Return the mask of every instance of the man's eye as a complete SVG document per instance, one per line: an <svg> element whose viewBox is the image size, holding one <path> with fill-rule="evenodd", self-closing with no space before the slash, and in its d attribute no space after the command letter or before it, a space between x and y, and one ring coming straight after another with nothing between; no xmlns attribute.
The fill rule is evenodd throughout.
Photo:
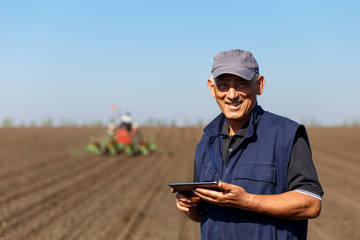
<svg viewBox="0 0 360 240"><path fill-rule="evenodd" d="M246 87L246 83L242 82L241 83L237 83L236 86L237 89L244 89L242 88Z"/></svg>
<svg viewBox="0 0 360 240"><path fill-rule="evenodd" d="M219 84L218 87L219 90L224 90L228 89L228 86L225 84Z"/></svg>

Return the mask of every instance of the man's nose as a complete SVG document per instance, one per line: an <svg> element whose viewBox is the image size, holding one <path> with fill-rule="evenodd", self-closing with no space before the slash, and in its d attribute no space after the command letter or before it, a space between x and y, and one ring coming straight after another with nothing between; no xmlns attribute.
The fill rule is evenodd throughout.
<svg viewBox="0 0 360 240"><path fill-rule="evenodd" d="M227 96L229 99L233 99L238 98L238 93L235 89L234 87L230 87L228 91L227 92Z"/></svg>

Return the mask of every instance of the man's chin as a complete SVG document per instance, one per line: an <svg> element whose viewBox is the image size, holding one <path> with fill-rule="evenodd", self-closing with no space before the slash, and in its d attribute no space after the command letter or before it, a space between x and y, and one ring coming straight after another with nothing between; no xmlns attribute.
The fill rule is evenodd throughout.
<svg viewBox="0 0 360 240"><path fill-rule="evenodd" d="M242 115L230 114L225 114L225 115L228 120L235 121L241 121L243 117Z"/></svg>

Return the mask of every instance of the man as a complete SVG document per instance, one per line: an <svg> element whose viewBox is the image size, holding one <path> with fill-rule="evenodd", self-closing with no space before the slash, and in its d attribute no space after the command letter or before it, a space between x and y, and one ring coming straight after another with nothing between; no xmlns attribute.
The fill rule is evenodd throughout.
<svg viewBox="0 0 360 240"><path fill-rule="evenodd" d="M126 128L131 130L132 126L134 123L130 112L127 112L119 119L117 124L118 128Z"/></svg>
<svg viewBox="0 0 360 240"><path fill-rule="evenodd" d="M259 72L258 63L250 52L237 49L219 53L215 56L212 71L212 76L207 83L211 96L215 99L222 113L204 128L204 134L196 149L195 156L194 181L218 181L219 191L215 190L198 188L194 192L202 201L196 202L187 196L177 192L177 208L186 213L190 219L201 222L201 239L306 239L307 231L307 219L319 217L321 207L321 198L323 194L312 159L310 147L305 127L293 121L263 110L257 103L257 95L262 95L265 79Z"/></svg>

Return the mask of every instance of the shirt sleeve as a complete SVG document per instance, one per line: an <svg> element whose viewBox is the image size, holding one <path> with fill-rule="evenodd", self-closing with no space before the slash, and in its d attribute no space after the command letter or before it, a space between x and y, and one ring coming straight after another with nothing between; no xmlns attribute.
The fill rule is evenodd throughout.
<svg viewBox="0 0 360 240"><path fill-rule="evenodd" d="M302 125L298 130L295 137L290 159L288 170L288 179L289 189L313 196L321 200L324 193L319 181L317 173L313 162L312 155L308 138L305 129Z"/></svg>

